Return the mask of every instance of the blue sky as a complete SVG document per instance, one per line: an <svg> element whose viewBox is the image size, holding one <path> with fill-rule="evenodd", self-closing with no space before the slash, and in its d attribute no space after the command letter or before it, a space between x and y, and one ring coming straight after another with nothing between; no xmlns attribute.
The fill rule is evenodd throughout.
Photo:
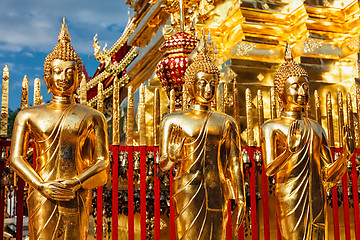
<svg viewBox="0 0 360 240"><path fill-rule="evenodd" d="M41 78L42 94L45 102L51 99L51 95L47 95L46 87L42 78L44 59L52 50L57 43L57 38L63 17L65 17L71 39L72 44L86 66L89 76L93 75L99 63L94 59L92 43L94 36L97 32L100 45L102 47L107 43L108 49L116 42L121 35L125 27L128 20L128 13L129 9L124 0L64 0L60 1L48 0L1 0L0 15L0 58L1 78L2 80L2 70L7 63L10 72L9 101L9 108L13 110L20 107L21 85L24 75L27 75L29 80L29 103L33 104L33 83L35 78Z"/></svg>

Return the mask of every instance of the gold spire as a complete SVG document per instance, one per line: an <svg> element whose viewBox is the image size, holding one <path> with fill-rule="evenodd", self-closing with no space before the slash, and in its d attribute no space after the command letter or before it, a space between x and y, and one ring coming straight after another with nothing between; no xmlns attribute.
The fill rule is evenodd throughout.
<svg viewBox="0 0 360 240"><path fill-rule="evenodd" d="M286 43L285 51L285 55L284 57L285 61L293 61L293 57L292 53L291 48L288 41Z"/></svg>
<svg viewBox="0 0 360 240"><path fill-rule="evenodd" d="M66 23L65 22L65 17L63 17L63 20L60 32L58 38L58 42L62 41L63 40L69 42L71 41L70 35L69 35Z"/></svg>

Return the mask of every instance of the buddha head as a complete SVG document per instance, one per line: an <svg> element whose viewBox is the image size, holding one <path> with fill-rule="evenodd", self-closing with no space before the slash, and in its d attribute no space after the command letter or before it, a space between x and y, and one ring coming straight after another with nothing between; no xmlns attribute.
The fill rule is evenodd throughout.
<svg viewBox="0 0 360 240"><path fill-rule="evenodd" d="M207 54L206 50L202 50L204 51L199 52L192 63L187 69L184 76L186 88L188 89L191 99L197 103L204 104L210 104L215 97L217 87L219 80L220 73L216 65L212 61L210 57Z"/></svg>
<svg viewBox="0 0 360 240"><path fill-rule="evenodd" d="M308 76L307 72L294 61L292 55L290 47L287 42L285 53L285 62L281 66L279 70L275 74L274 79L274 83L275 91L284 109L297 110L301 110L305 108L309 101L309 83Z"/></svg>
<svg viewBox="0 0 360 240"><path fill-rule="evenodd" d="M46 57L44 65L44 79L48 89L48 93L52 92L54 95L61 96L72 96L76 90L79 86L81 80L82 68L82 62L80 57L78 56L73 47L70 43L71 39L67 29L66 23L64 18L58 38L58 43L55 47L53 51Z"/></svg>

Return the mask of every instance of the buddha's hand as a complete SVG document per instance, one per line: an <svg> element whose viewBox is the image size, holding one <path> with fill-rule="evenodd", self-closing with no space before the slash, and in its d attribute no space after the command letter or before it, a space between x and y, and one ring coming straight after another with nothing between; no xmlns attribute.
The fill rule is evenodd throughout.
<svg viewBox="0 0 360 240"><path fill-rule="evenodd" d="M65 186L65 188L69 189L75 192L79 189L80 189L81 185L81 184L80 180L76 177L74 179L70 179L64 180L63 179L57 180L57 181Z"/></svg>
<svg viewBox="0 0 360 240"><path fill-rule="evenodd" d="M53 200L60 201L68 201L74 198L75 196L75 194L73 190L67 189L65 185L59 182L43 182L38 188L39 191L46 197Z"/></svg>
<svg viewBox="0 0 360 240"><path fill-rule="evenodd" d="M296 152L299 148L301 144L301 139L302 133L300 129L300 121L298 120L294 120L291 124L289 128L289 130L287 140L287 144L290 151L291 152Z"/></svg>
<svg viewBox="0 0 360 240"><path fill-rule="evenodd" d="M351 129L350 128L347 124L344 127L344 135L343 139L344 153L347 159L348 159L353 155L355 148L355 144Z"/></svg>
<svg viewBox="0 0 360 240"><path fill-rule="evenodd" d="M167 154L169 159L174 162L177 161L177 160L181 155L183 147L184 147L185 137L183 137L183 131L181 127L180 126L176 126L174 127L173 127L170 133L169 139L169 143L167 147Z"/></svg>
<svg viewBox="0 0 360 240"><path fill-rule="evenodd" d="M233 234L236 236L238 235L238 231L241 225L244 218L245 210L244 208L245 204L243 200L241 199L239 199L235 202L237 202L237 205L233 212L232 217Z"/></svg>

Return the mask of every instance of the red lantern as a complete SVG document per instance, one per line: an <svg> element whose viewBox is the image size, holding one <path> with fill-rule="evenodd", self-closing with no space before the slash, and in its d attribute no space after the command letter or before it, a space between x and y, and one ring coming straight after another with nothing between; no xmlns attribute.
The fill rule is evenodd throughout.
<svg viewBox="0 0 360 240"><path fill-rule="evenodd" d="M182 89L183 83L182 79L184 75L185 71L188 66L188 56L193 50L196 46L198 40L191 34L184 32L179 32L166 39L159 49L161 51L165 51L163 58L158 64L156 69L156 73L163 87L167 93L168 97L170 97L170 92L173 88L175 91L175 108L181 108L182 104Z"/></svg>

